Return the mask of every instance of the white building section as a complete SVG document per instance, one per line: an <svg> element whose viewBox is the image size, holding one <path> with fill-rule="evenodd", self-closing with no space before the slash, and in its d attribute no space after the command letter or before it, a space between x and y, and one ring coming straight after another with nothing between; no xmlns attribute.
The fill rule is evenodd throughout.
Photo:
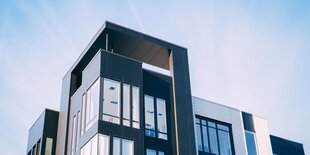
<svg viewBox="0 0 310 155"><path fill-rule="evenodd" d="M195 116L205 117L207 119L215 120L224 123L230 124L232 132L232 139L234 150L233 154L238 155L248 155L246 139L245 138L245 131L243 123L242 112L240 110L226 106L206 100L192 96L193 107L193 111ZM272 151L271 144L269 136L269 131L268 127L267 120L253 115L253 122L255 130L257 154L260 155L272 155ZM195 124L195 128L197 128L196 126ZM196 153L199 154L199 152ZM197 149L198 151L198 146Z"/></svg>

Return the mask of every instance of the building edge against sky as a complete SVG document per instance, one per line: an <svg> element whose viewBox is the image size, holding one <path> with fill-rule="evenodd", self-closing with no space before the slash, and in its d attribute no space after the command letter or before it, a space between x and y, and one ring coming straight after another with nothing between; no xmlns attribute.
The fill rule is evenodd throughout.
<svg viewBox="0 0 310 155"><path fill-rule="evenodd" d="M27 150L28 155L50 154L63 155L86 155L91 154L110 155L143 155L168 155L172 154L183 155L206 155L210 154L231 155L257 155L286 154L292 152L296 155L304 155L302 144L297 143L269 135L268 125L266 120L248 113L195 97L191 96L187 49L153 37L106 21L83 52L63 78L60 111L45 110L29 131ZM165 74L163 74L157 70L165 70Z"/></svg>

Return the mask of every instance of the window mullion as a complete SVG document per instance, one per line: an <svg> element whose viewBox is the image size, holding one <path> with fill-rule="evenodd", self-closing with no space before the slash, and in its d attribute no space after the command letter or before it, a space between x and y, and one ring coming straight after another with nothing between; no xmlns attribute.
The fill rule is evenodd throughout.
<svg viewBox="0 0 310 155"><path fill-rule="evenodd" d="M120 91L119 94L120 92L119 98L120 96L119 102L120 100L119 107L120 108L119 121L120 125L123 125L123 120L124 122L123 117L124 108L123 105L123 100L124 96L123 89L123 84L124 83L120 82L120 89L119 87Z"/></svg>
<svg viewBox="0 0 310 155"><path fill-rule="evenodd" d="M153 97L154 102L153 100L153 102L154 106L153 104L154 108L154 115L153 113L155 128L155 137L158 138L158 126L157 111L157 102L156 97Z"/></svg>
<svg viewBox="0 0 310 155"><path fill-rule="evenodd" d="M202 146L203 153L204 151L205 153L204 147L204 143L203 134L203 130L201 120L200 118L199 120L200 134L202 144L201 142Z"/></svg>
<svg viewBox="0 0 310 155"><path fill-rule="evenodd" d="M129 105L130 111L129 109L130 113L129 118L130 119L129 122L129 126L132 127L133 127L133 98L132 85L129 85Z"/></svg>
<svg viewBox="0 0 310 155"><path fill-rule="evenodd" d="M216 126L215 125L216 129L215 127L216 133L216 135L218 147L218 151L219 155L221 154L220 149L220 144L218 132L217 123L215 124Z"/></svg>

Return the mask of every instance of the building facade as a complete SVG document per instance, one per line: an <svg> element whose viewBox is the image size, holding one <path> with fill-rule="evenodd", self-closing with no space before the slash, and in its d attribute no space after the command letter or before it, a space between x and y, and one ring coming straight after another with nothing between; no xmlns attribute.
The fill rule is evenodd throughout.
<svg viewBox="0 0 310 155"><path fill-rule="evenodd" d="M196 97L192 97L190 84L187 49L182 47L115 24L106 22L92 40L64 77L62 87L60 113L47 114L50 110L45 111L29 131L27 150L27 155L152 155L209 155L213 154L224 155L272 155L272 148L266 120L241 111L204 100ZM51 131L52 135L44 134ZM52 117L49 121L45 120Z"/></svg>

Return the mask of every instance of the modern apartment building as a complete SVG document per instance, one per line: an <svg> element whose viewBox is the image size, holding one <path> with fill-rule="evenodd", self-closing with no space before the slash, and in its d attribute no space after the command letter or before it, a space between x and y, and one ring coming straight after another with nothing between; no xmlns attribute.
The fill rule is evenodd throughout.
<svg viewBox="0 0 310 155"><path fill-rule="evenodd" d="M213 154L224 155L272 155L274 146L270 137L266 120L241 111L204 100L196 97L192 97L190 84L187 49L182 47L118 25L106 22L92 40L64 77L63 79L60 111L45 110L29 131L27 150L27 155L133 155L209 155ZM302 145L297 148L303 150Z"/></svg>

